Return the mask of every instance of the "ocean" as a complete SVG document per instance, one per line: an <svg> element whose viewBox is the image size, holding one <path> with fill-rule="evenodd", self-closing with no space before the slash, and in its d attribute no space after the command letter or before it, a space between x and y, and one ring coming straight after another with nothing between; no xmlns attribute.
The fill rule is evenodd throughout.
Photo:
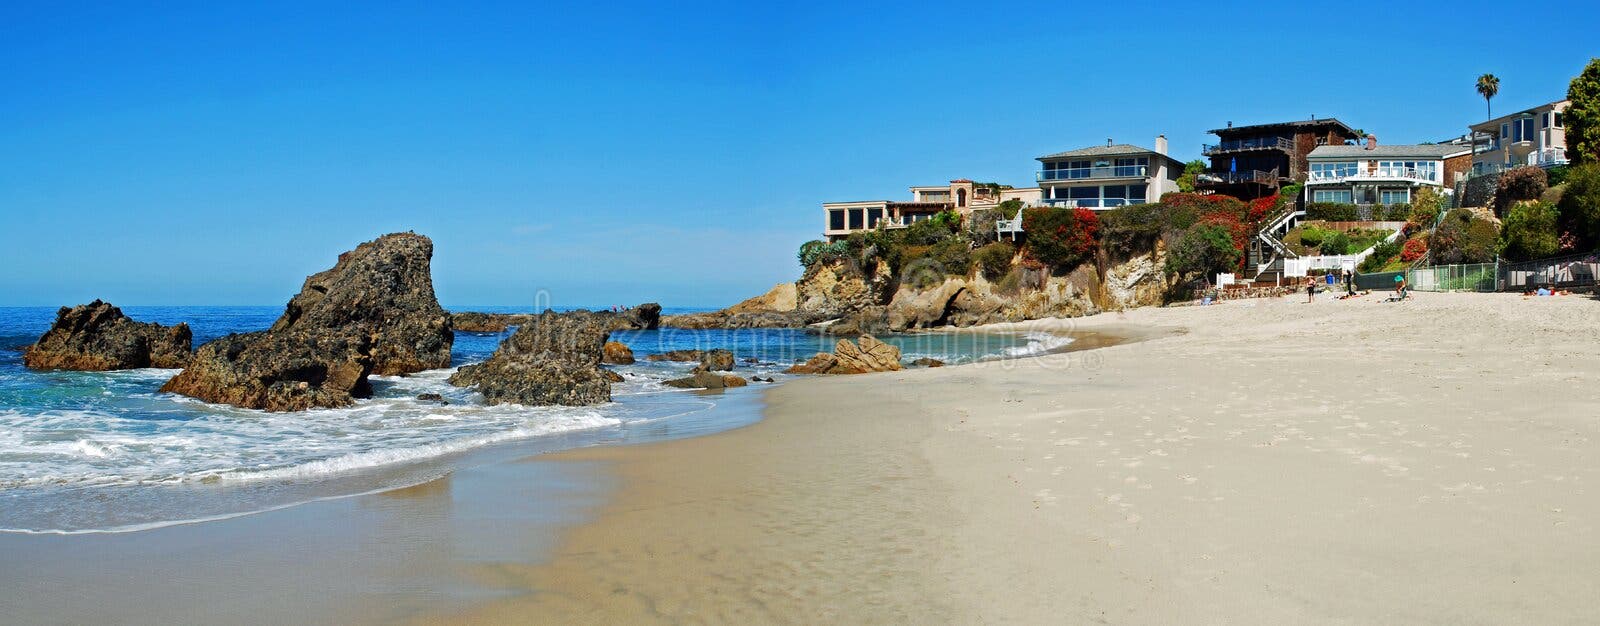
<svg viewBox="0 0 1600 626"><path fill-rule="evenodd" d="M596 407L484 406L474 392L445 383L453 368L486 359L508 334L456 332L451 368L403 376L373 377L374 395L345 408L277 414L210 404L157 391L177 370L145 369L110 372L37 372L22 367L20 350L50 327L55 308L0 308L0 532L42 534L129 532L226 518L424 483L463 467L581 446L660 440L718 432L758 421L761 384L718 392L685 391L664 386L663 381L687 374L693 363L647 362L648 355L676 349L729 348L740 361L735 374L790 380L781 370L833 345L834 339L795 329L619 331L611 337L632 347L639 363L614 367L626 380L613 386L614 402ZM906 362L925 356L953 363L1045 352L1069 340L1054 336L962 332L889 336L882 338L901 347ZM191 324L196 346L224 334L265 329L282 313L282 307L123 307L134 320ZM463 307L465 311L528 312L511 307ZM416 400L421 393L440 393L449 404Z"/></svg>

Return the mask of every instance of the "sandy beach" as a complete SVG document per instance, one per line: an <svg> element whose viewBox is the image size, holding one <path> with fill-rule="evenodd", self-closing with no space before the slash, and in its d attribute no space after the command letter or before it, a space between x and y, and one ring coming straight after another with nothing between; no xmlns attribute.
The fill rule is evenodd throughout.
<svg viewBox="0 0 1600 626"><path fill-rule="evenodd" d="M1585 296L1527 299L1509 294L1420 294L1404 304L1383 304L1379 294L1345 301L1291 297L1199 307L1154 308L1055 323L1078 331L1137 328L1166 335L1139 342L1020 361L795 382L769 392L766 420L736 431L667 443L573 451L553 458L609 466L619 489L593 520L565 534L547 565L486 565L474 574L526 592L426 621L555 623L1578 623L1600 614L1599 502L1585 491L1597 477L1597 302Z"/></svg>

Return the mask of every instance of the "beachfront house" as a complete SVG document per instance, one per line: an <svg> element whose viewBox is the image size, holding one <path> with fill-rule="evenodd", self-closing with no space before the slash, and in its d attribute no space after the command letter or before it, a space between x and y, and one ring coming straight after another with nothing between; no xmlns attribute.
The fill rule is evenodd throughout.
<svg viewBox="0 0 1600 626"><path fill-rule="evenodd" d="M1486 135L1489 139L1488 145L1480 148L1472 161L1473 174L1491 173L1519 166L1530 165L1548 168L1567 163L1564 118L1569 101L1562 100L1545 104L1469 126L1472 133Z"/></svg>
<svg viewBox="0 0 1600 626"><path fill-rule="evenodd" d="M1284 184L1303 181L1308 170L1308 156L1316 148L1329 145L1338 146L1361 139L1356 131L1335 118L1313 119L1308 120L1235 126L1229 121L1226 127L1208 131L1218 137L1218 144L1203 144L1201 153L1211 161L1207 172L1197 177L1196 186L1201 189L1245 199L1253 199L1272 195Z"/></svg>
<svg viewBox="0 0 1600 626"><path fill-rule="evenodd" d="M1154 150L1127 144L1116 144L1108 139L1105 146L1094 146L1037 157L1043 166L1036 176L1041 192L1040 202L1050 205L1078 207L1102 210L1126 205L1157 201L1165 193L1177 190L1176 180L1182 174L1183 163L1167 155L1167 140L1164 135L1157 137Z"/></svg>
<svg viewBox="0 0 1600 626"><path fill-rule="evenodd" d="M1369 135L1363 145L1329 145L1317 147L1309 153L1305 193L1306 201L1363 205L1390 205L1410 202L1415 190L1422 187L1432 187L1449 194L1448 186L1465 175L1471 161L1471 145L1449 144L1378 145L1376 137Z"/></svg>
<svg viewBox="0 0 1600 626"><path fill-rule="evenodd" d="M1026 205L1036 205L1040 197L1040 188L1017 188L991 183L976 183L969 179L955 179L947 185L910 187L912 200L908 201L876 200L822 203L825 219L824 237L830 241L836 241L856 232L878 228L893 229L904 228L917 221L929 219L941 212L949 210L965 216L976 210L990 209L1008 200L1017 200Z"/></svg>

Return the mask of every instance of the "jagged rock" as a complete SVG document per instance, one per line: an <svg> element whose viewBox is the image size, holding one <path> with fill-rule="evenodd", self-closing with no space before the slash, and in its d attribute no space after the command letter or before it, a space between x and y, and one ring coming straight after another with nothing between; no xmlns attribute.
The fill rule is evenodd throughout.
<svg viewBox="0 0 1600 626"><path fill-rule="evenodd" d="M942 361L937 359L926 357L916 359L911 363L916 366L933 368L942 367L946 364Z"/></svg>
<svg viewBox="0 0 1600 626"><path fill-rule="evenodd" d="M491 333L504 332L510 328L523 325L535 318L537 314L469 312L450 313L454 329L465 332ZM608 320L607 325L613 330L633 329L638 330L652 330L659 327L661 319L661 305L654 303L646 303L618 312L607 311L597 312L584 312L589 315L604 317Z"/></svg>
<svg viewBox="0 0 1600 626"><path fill-rule="evenodd" d="M700 360L700 364L696 369L702 371L730 371L734 369L735 365L735 357L731 351L724 349L715 349L704 352Z"/></svg>
<svg viewBox="0 0 1600 626"><path fill-rule="evenodd" d="M846 339L838 340L833 354L819 353L807 362L790 368L787 373L804 374L853 374L901 370L900 350L896 347L882 342L869 335L862 335L855 344Z"/></svg>
<svg viewBox="0 0 1600 626"><path fill-rule="evenodd" d="M490 404L557 405L581 406L604 403L611 399L609 371L599 367L610 328L611 316L581 311L560 314L547 311L521 326L486 362L461 367L449 380L452 385L476 388Z"/></svg>
<svg viewBox="0 0 1600 626"><path fill-rule="evenodd" d="M827 319L825 315L819 313L794 311L786 312L740 312L717 311L713 312L677 315L662 317L661 324L668 327L690 329L788 328L798 328Z"/></svg>
<svg viewBox="0 0 1600 626"><path fill-rule="evenodd" d="M845 316L823 327L821 331L827 334L841 336L857 336L876 333L891 332L888 322L888 307L882 306L870 306Z"/></svg>
<svg viewBox="0 0 1600 626"><path fill-rule="evenodd" d="M621 374L609 369L602 369L602 374L608 382L615 383L622 382L626 379Z"/></svg>
<svg viewBox="0 0 1600 626"><path fill-rule="evenodd" d="M448 366L453 338L449 315L437 304L430 277L431 239L412 233L388 234L340 255L335 267L307 278L302 291L289 301L284 314L266 331L229 335L202 346L182 373L167 382L161 390L214 402L272 411L345 406L356 398L370 396L369 374L400 374Z"/></svg>
<svg viewBox="0 0 1600 626"><path fill-rule="evenodd" d="M187 324L180 323L172 327L134 321L128 318L116 307L97 299L86 305L60 308L50 329L33 345L25 348L23 356L24 364L31 369L47 369L99 371L151 367L164 368L182 368L191 358L192 334Z"/></svg>
<svg viewBox="0 0 1600 626"><path fill-rule="evenodd" d="M664 381L665 385L680 388L716 389L746 386L749 382L739 376L728 374L720 374L710 371L698 370L688 377Z"/></svg>
<svg viewBox="0 0 1600 626"><path fill-rule="evenodd" d="M628 324L627 328L650 330L657 329L660 325L662 308L660 304L651 302L642 304L625 311L618 316Z"/></svg>
<svg viewBox="0 0 1600 626"><path fill-rule="evenodd" d="M530 314L514 314L469 312L451 313L451 320L454 330L465 332L488 333L505 332L509 327L522 325L534 316Z"/></svg>
<svg viewBox="0 0 1600 626"><path fill-rule="evenodd" d="M416 399L424 401L435 402L442 405L448 405L448 401L440 394L436 393L423 393L417 395Z"/></svg>
<svg viewBox="0 0 1600 626"><path fill-rule="evenodd" d="M627 345L614 341L609 341L604 344L602 362L608 364L618 364L623 365L635 363L635 358L633 353Z"/></svg>

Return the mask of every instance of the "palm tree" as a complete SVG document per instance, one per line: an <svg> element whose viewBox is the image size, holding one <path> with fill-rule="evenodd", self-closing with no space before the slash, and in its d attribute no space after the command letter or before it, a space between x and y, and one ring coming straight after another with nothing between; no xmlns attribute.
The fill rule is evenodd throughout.
<svg viewBox="0 0 1600 626"><path fill-rule="evenodd" d="M1490 106L1490 100L1498 93L1499 85L1499 78L1491 74L1483 74L1477 79L1476 88L1477 92L1485 98L1486 104L1486 111L1489 115L1489 119L1492 119L1492 109Z"/></svg>

